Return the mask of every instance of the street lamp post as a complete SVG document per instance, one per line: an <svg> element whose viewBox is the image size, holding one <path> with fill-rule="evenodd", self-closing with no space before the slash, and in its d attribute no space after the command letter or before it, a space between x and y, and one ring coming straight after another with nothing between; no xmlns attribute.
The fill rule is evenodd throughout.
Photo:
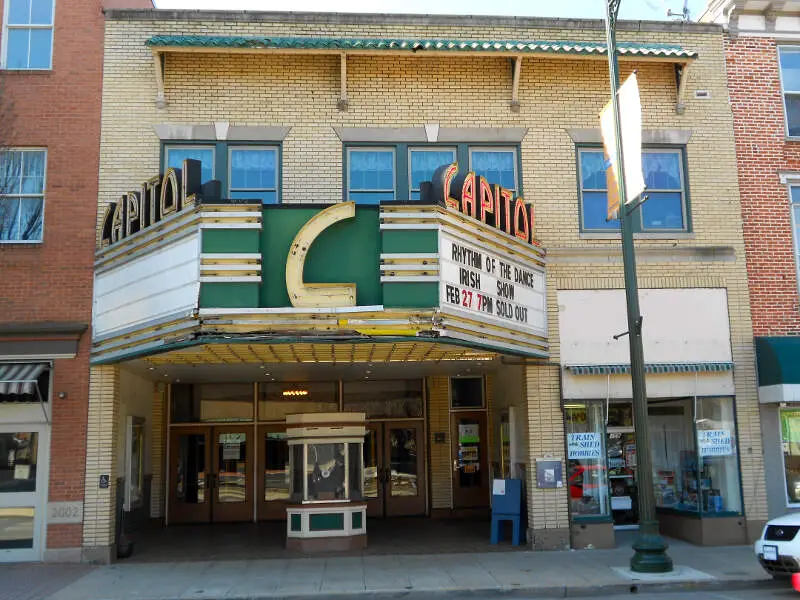
<svg viewBox="0 0 800 600"><path fill-rule="evenodd" d="M631 214L637 207L630 208L626 203L625 182L619 104L618 100L619 78L615 34L616 21L621 0L607 0L606 13L606 32L614 127L619 205L619 218L621 226L622 252L627 309L628 336L629 340L635 433L638 472L637 483L640 521L638 535L633 545L634 553L630 563L631 571L646 573L664 573L672 570L672 561L666 553L667 546L660 534L655 512L649 437L642 337L642 318L640 313Z"/></svg>

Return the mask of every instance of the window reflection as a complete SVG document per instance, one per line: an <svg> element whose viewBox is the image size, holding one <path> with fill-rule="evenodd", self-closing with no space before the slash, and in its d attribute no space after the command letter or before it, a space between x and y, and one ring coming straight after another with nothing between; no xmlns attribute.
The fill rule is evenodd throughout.
<svg viewBox="0 0 800 600"><path fill-rule="evenodd" d="M16 432L12 433L0 433L0 494L5 493L30 492L36 491L36 477L38 454L38 434L34 432Z"/></svg>

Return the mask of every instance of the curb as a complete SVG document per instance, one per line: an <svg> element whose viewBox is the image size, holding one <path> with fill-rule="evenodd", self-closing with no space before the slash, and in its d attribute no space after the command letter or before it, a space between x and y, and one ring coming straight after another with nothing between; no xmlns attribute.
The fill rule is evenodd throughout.
<svg viewBox="0 0 800 600"><path fill-rule="evenodd" d="M335 600L354 598L361 600L392 600L396 599L413 600L448 600L452 598L578 598L645 593L690 592L713 591L740 591L758 589L772 589L777 590L786 588L785 582L768 579L750 579L746 580L703 580L676 582L640 582L620 583L592 586L558 586L524 587L520 586L483 588L413 589L405 589L362 591L321 591L313 593L274 595L226 596L223 600L319 600L323 598ZM203 595L203 600L212 600Z"/></svg>

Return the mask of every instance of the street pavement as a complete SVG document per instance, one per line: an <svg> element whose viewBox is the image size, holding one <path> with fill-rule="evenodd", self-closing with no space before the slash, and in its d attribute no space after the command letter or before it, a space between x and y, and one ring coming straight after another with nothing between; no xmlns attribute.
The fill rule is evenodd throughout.
<svg viewBox="0 0 800 600"><path fill-rule="evenodd" d="M658 590L657 600L688 597L706 600L750 598L783 598L780 593L788 588L788 582L773 582L758 565L750 546L712 548L683 545L674 548L675 575L633 581L622 572L630 557L631 549L532 552L326 557L260 560L222 560L183 562L139 563L122 561L114 565L91 568L58 589L46 588L49 568L63 575L63 565L22 565L0 568L0 598L35 600L177 600L194 599L213 600L336 599L353 598L368 600L403 597L410 599L505 597L523 598L586 597L644 597ZM25 589L26 581L41 589L39 596Z"/></svg>

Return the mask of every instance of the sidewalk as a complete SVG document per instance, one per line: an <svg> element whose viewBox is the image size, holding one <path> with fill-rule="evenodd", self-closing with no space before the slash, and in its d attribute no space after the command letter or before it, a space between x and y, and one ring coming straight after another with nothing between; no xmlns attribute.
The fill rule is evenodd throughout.
<svg viewBox="0 0 800 600"><path fill-rule="evenodd" d="M97 567L57 591L38 596L26 595L22 588L16 593L7 587L7 573L17 572L17 585L26 580L25 571L42 587L50 568L63 575L64 566L26 565L0 568L0 598L47 598L54 600L111 600L256 599L382 598L395 597L418 598L504 595L546 597L564 597L628 593L634 585L641 591L697 589L739 589L769 586L786 587L789 583L773 582L758 565L750 546L705 548L682 544L672 548L671 555L677 567L676 574L640 581L624 578L613 567L627 567L631 551L628 547L611 550L375 556L149 563L119 563L113 566Z"/></svg>

